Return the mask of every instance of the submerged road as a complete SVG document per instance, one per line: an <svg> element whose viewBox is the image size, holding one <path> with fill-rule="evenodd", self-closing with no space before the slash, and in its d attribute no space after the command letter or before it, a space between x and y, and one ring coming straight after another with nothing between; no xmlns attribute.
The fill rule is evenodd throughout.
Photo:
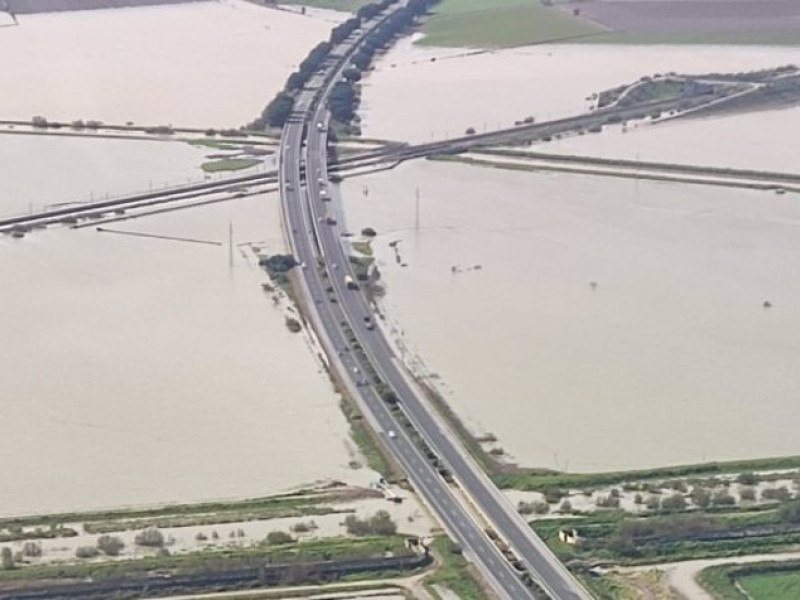
<svg viewBox="0 0 800 600"><path fill-rule="evenodd" d="M339 225L329 199L327 163L327 127L329 116L324 102L362 36L381 19L380 15L334 49L323 73L318 73L296 99L293 114L283 131L280 168L282 206L286 233L292 251L300 264L297 281L302 303L329 357L330 365L362 410L369 424L383 435L383 441L416 488L499 597L520 600L535 597L479 523L484 518L511 547L524 567L553 599L582 599L591 597L542 542L441 421L433 407L407 377L383 333L372 325L375 316L362 293L348 284L347 278L355 278L343 247ZM403 412L453 474L459 486L449 484L414 442L364 373L366 365L358 357L359 346L382 380L398 395Z"/></svg>

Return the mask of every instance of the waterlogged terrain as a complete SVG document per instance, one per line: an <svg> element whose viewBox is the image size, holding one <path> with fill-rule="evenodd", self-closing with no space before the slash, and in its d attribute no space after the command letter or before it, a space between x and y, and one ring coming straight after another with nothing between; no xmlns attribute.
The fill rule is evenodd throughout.
<svg viewBox="0 0 800 600"><path fill-rule="evenodd" d="M452 404L477 432L495 432L504 448L523 464L581 471L591 471L798 453L791 416L799 388L800 343L794 332L800 330L799 283L790 275L800 269L798 230L800 207L789 195L565 175L520 173L420 161L392 172L345 183L345 197L353 230L369 225L381 233L373 245L388 292L383 304L411 354L419 355ZM414 229L416 189L420 194L420 230Z"/></svg>
<svg viewBox="0 0 800 600"><path fill-rule="evenodd" d="M529 116L541 121L570 116L586 111L591 103L586 98L597 92L656 73L698 73L743 71L774 67L797 61L797 52L786 48L660 46L626 47L579 45L545 45L473 54L463 50L419 48L408 39L400 41L364 80L364 96L361 111L364 136L416 142L424 142L462 135L469 126L479 132L509 126Z"/></svg>
<svg viewBox="0 0 800 600"><path fill-rule="evenodd" d="M0 42L0 54L25 58L7 61L0 74L0 88L14 91L0 99L0 119L30 120L36 114L55 120L98 120L110 123L165 124L202 127L237 127L252 120L276 92L292 69L319 40L326 38L337 13L324 12L308 16L258 7L243 0L224 0L220 2L199 2L178 5L19 16L19 27L4 27Z"/></svg>
<svg viewBox="0 0 800 600"><path fill-rule="evenodd" d="M418 163L346 184L345 195L353 230L368 225L382 233L373 245L389 293L383 301L392 331L401 338L418 370L429 375L477 432L492 431L516 461L578 472L798 453L787 418L800 387L798 284L798 206L794 196L560 174L514 172L437 163ZM543 121L587 110L589 94L649 74L671 72L701 73L774 67L796 59L788 50L774 48L542 46L466 56L455 51L438 52L400 44L365 82L365 135L422 142L510 124L530 114ZM613 127L601 134L580 136L532 146L534 150L781 171L796 171L798 108L787 108L635 128ZM414 230L417 189L420 197L420 230Z"/></svg>
<svg viewBox="0 0 800 600"><path fill-rule="evenodd" d="M0 355L5 372L0 385L1 410L7 430L0 443L3 453L25 452L25 463L5 462L0 505L4 514L241 496L256 496L329 477L350 478L364 484L366 478L348 468L347 428L327 379L313 359L302 336L290 334L284 325L285 308L274 305L260 287L267 277L258 267L252 245L273 253L283 250L277 196L272 194L105 226L111 229L196 239L223 245L187 243L60 228L35 233L21 240L0 237L3 279L0 327L5 340ZM95 146L90 140L0 138L13 189L26 190L35 203L84 197L97 179L98 161L68 162L47 170L48 178L35 178L36 171L26 158L38 144L35 154L43 164L53 165L75 145ZM118 141L102 143L109 172L118 174L112 191L147 189L150 174L171 175L171 183L197 177L204 152L186 145ZM228 223L234 227L234 267L229 266ZM125 163L138 165L136 171L120 168ZM158 166L169 163L171 174Z"/></svg>
<svg viewBox="0 0 800 600"><path fill-rule="evenodd" d="M216 244L178 242L56 227L18 240L0 235L0 330L4 341L0 350L0 412L4 427L0 453L19 457L0 466L0 511L3 515L262 495L323 479L338 478L362 484L373 478L367 470L353 471L347 464L357 458L335 395L302 334L290 334L284 324L287 306L274 304L260 286L268 277L257 267L254 246L270 254L284 251L277 196L262 196L108 225L110 229L195 239ZM29 56L38 63L10 62L0 75L5 87L15 91L0 98L0 117L29 119L33 114L68 120L76 118L155 123L237 125L255 116L305 52L331 25L323 20L262 9L242 1L21 17L19 28L5 28L0 43L6 55ZM3 175L0 215L12 215L64 202L80 202L203 179L200 165L219 150L170 143L0 135ZM233 267L229 264L228 225L234 228Z"/></svg>

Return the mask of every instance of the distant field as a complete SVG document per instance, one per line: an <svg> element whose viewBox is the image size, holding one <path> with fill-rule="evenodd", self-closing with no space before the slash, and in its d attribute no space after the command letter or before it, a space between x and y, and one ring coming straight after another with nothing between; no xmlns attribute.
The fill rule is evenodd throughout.
<svg viewBox="0 0 800 600"><path fill-rule="evenodd" d="M545 6L538 0L444 0L435 9L433 14L425 23L422 44L439 46L496 48L558 41L600 32L602 28L555 8Z"/></svg>
<svg viewBox="0 0 800 600"><path fill-rule="evenodd" d="M539 0L443 0L425 24L422 44L439 46L492 48L551 42L568 42L634 44L741 44L790 45L800 43L800 1L792 0L605 0L578 1L557 0L546 6Z"/></svg>
<svg viewBox="0 0 800 600"><path fill-rule="evenodd" d="M800 573L796 572L785 573L767 574L746 576L737 580L741 586L750 596L754 600L797 600L800 596Z"/></svg>

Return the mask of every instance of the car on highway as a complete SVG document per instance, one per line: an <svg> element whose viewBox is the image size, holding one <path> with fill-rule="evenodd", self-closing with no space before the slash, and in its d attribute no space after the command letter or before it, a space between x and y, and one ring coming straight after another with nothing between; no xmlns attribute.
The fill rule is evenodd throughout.
<svg viewBox="0 0 800 600"><path fill-rule="evenodd" d="M397 436L396 432L393 430L388 430L387 434L390 439L395 439Z"/></svg>

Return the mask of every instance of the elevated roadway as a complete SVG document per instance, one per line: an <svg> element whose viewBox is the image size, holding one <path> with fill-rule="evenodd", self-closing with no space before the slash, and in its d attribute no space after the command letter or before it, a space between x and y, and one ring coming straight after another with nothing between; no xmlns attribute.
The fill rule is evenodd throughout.
<svg viewBox="0 0 800 600"><path fill-rule="evenodd" d="M314 78L296 100L294 116L283 131L280 166L282 199L287 239L300 265L298 283L307 312L325 348L333 369L358 403L371 426L383 434L385 444L418 491L476 565L499 597L523 600L534 596L479 523L482 517L511 546L522 563L552 598L570 600L590 597L538 537L471 458L466 450L448 431L424 397L403 372L386 338L372 325L375 316L362 293L348 285L345 276L353 277L341 238L338 219L327 199L334 190L327 190L327 125L330 120L324 102L358 40L351 40L333 50L343 57ZM462 490L452 488L407 433L364 372L365 368L354 349L355 340L383 381L397 394L405 415L452 472Z"/></svg>

